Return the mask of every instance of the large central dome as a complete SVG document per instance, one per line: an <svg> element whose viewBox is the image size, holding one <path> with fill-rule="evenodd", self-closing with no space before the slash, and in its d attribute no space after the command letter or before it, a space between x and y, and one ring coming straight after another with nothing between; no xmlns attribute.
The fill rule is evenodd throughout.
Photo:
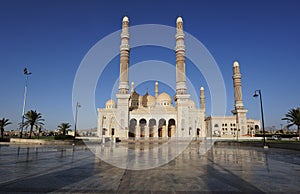
<svg viewBox="0 0 300 194"><path fill-rule="evenodd" d="M172 104L172 100L171 96L164 92L162 93L157 97L156 101L158 105L170 105Z"/></svg>

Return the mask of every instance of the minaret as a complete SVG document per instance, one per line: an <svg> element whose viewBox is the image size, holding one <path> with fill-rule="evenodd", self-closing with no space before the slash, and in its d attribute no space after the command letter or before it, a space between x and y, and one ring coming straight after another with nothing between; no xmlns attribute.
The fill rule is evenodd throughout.
<svg viewBox="0 0 300 194"><path fill-rule="evenodd" d="M188 102L189 102L190 95L186 94L186 86L185 63L185 51L184 40L183 21L181 17L178 17L176 21L176 36L175 34L176 42L175 52L176 54L176 94L175 98L177 111L177 119L178 119L177 123L178 123L176 131L176 136L182 138L191 138L195 136L196 134L195 129L190 129L189 114Z"/></svg>
<svg viewBox="0 0 300 194"><path fill-rule="evenodd" d="M236 109L232 110L232 112L235 116L236 114L236 125L238 130L237 135L238 136L244 135L247 134L247 121L246 112L247 114L248 110L244 109L244 107L242 99L242 89L241 78L240 67L238 61L234 61L233 66L233 74L232 79L233 77L234 95L235 101L234 108Z"/></svg>
<svg viewBox="0 0 300 194"><path fill-rule="evenodd" d="M131 82L131 93L135 92L134 91L134 82Z"/></svg>
<svg viewBox="0 0 300 194"><path fill-rule="evenodd" d="M200 90L200 110L199 119L200 117L198 124L198 128L200 129L199 133L197 130L197 135L199 134L200 137L205 137L209 134L208 133L205 126L206 126L205 120L206 116L206 111L205 98L205 94L204 87L201 87Z"/></svg>
<svg viewBox="0 0 300 194"><path fill-rule="evenodd" d="M128 74L129 56L129 52L130 48L129 43L129 33L128 29L129 25L129 20L127 16L126 15L123 19L122 24L121 40L120 51L120 72L119 89L119 93L122 94L127 94L129 89L128 78Z"/></svg>
<svg viewBox="0 0 300 194"><path fill-rule="evenodd" d="M200 89L200 109L204 110L205 112L205 100L204 89L202 86Z"/></svg>
<svg viewBox="0 0 300 194"><path fill-rule="evenodd" d="M155 98L157 98L159 93L158 88L158 82L155 82Z"/></svg>
<svg viewBox="0 0 300 194"><path fill-rule="evenodd" d="M241 110L239 109L244 109L244 107L242 99L242 91L241 78L240 67L238 61L234 61L233 66L233 77L232 75L233 81L234 91L235 105L235 109Z"/></svg>
<svg viewBox="0 0 300 194"><path fill-rule="evenodd" d="M119 91L117 95L116 93L117 103L118 103L117 108L116 117L118 125L116 130L115 133L115 137L123 138L127 138L128 136L129 103L130 94L128 94L129 90L128 72L129 60L129 54L130 50L129 43L129 20L127 16L126 15L123 19L122 24L121 41L120 50L120 64Z"/></svg>
<svg viewBox="0 0 300 194"><path fill-rule="evenodd" d="M185 51L184 38L183 25L183 21L181 17L178 17L176 23L176 36L175 34L176 42L175 52L176 54L176 94L186 94L186 84L185 65Z"/></svg>

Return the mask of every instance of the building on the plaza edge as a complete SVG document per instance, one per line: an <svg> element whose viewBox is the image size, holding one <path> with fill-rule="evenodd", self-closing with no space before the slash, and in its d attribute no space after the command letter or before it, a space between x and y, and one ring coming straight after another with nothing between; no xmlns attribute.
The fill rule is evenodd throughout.
<svg viewBox="0 0 300 194"><path fill-rule="evenodd" d="M157 81L155 84L155 96L151 96L148 92L142 96L135 91L134 82L129 88L129 70L128 72L130 47L129 44L129 19L125 16L122 22L121 42L120 51L120 72L118 92L116 95L117 102L111 99L107 101L104 108L98 108L98 137L112 137L121 139L136 138L165 138L172 137L189 138L199 137L203 138L212 136L217 137L230 137L251 135L260 128L260 120L247 119L247 111L244 107L242 99L242 90L240 68L239 64L236 60L233 65L233 78L235 105L232 116L206 116L205 109L205 101L204 88L200 87L200 108L196 108L196 103L190 99L190 95L187 93L185 67L185 50L183 24L182 18L178 17L176 23L176 36L175 34L176 44L175 50L176 58L176 93L174 99L175 103L173 105L171 96L164 92L159 92L159 85Z"/></svg>

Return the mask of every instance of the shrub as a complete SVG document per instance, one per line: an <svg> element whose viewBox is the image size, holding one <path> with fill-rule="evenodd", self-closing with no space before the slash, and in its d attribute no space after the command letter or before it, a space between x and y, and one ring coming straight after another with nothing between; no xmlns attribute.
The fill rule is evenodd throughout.
<svg viewBox="0 0 300 194"><path fill-rule="evenodd" d="M54 136L54 140L73 140L74 138L74 136L68 135L63 135L62 134Z"/></svg>

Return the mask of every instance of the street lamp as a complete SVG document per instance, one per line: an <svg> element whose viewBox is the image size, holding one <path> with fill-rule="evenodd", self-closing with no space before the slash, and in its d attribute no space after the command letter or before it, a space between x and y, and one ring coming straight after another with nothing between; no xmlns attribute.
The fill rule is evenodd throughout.
<svg viewBox="0 0 300 194"><path fill-rule="evenodd" d="M265 134L264 121L263 108L262 97L261 90L256 90L253 96L254 97L258 97L259 95L260 99L261 113L262 120L263 136L263 142L264 148L268 148L267 144L266 146ZM257 93L258 91L258 95Z"/></svg>
<svg viewBox="0 0 300 194"><path fill-rule="evenodd" d="M79 102L76 103L75 118L74 133L74 146L75 144L76 132L77 126L77 122L78 112L78 108L82 107L81 106L79 103Z"/></svg>
<svg viewBox="0 0 300 194"><path fill-rule="evenodd" d="M26 104L27 90L28 80L28 76L32 74L31 72L28 72L27 68L24 68L23 72L26 77L26 81L25 85L24 94L23 106L22 113L22 121L21 125L20 138L22 138L23 131L24 119L25 110Z"/></svg>

